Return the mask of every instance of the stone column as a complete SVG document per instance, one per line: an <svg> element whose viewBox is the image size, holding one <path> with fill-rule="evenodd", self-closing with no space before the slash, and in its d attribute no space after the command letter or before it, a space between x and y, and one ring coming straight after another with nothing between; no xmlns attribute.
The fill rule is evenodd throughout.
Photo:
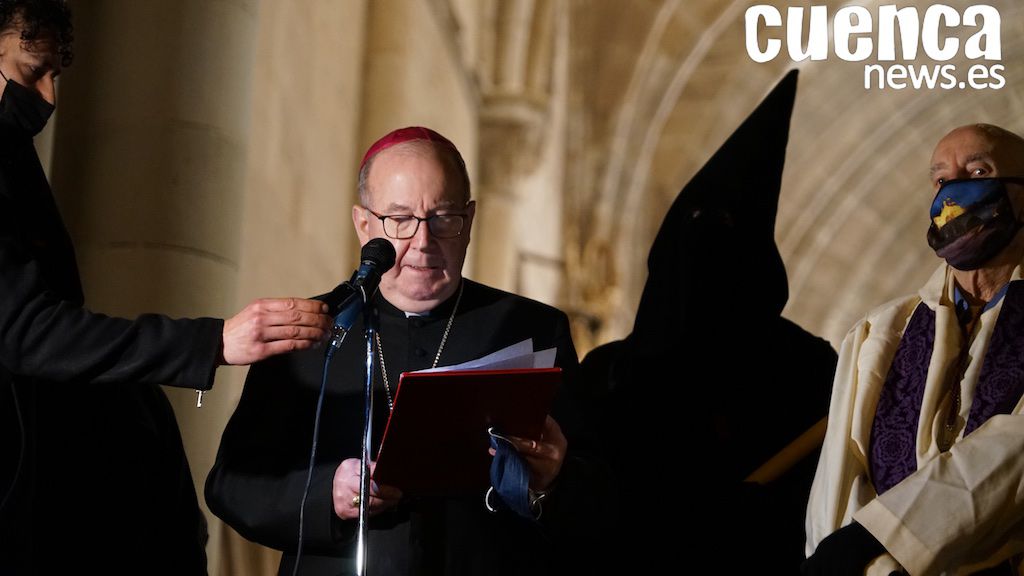
<svg viewBox="0 0 1024 576"><path fill-rule="evenodd" d="M481 58L482 107L480 117L481 145L481 174L479 192L476 263L478 274L491 284L557 305L564 272L562 225L562 173L564 165L565 99L564 79L567 50L566 4L558 0L488 0L484 14L484 36Z"/></svg>
<svg viewBox="0 0 1024 576"><path fill-rule="evenodd" d="M474 187L478 184L478 131L479 91L473 72L466 64L464 49L460 41L461 25L443 0L376 0L368 3L367 20L365 72L362 89L362 118L359 126L360 154L375 140L393 129L413 125L423 125L435 129L453 141L463 155ZM473 276L471 255L463 272ZM475 251L479 236L474 233L470 251Z"/></svg>
<svg viewBox="0 0 1024 576"><path fill-rule="evenodd" d="M481 176L478 194L477 233L474 237L477 251L475 261L477 274L493 285L509 290L515 289L517 270L519 266L519 250L516 225L522 180L536 169L539 158L544 110L524 98L492 96L485 99L481 117Z"/></svg>
<svg viewBox="0 0 1024 576"><path fill-rule="evenodd" d="M130 318L142 312L161 312L174 316L222 316L234 312L250 106L251 77L259 0L176 0L172 1L84 0L71 2L75 15L75 62L61 77L52 180L64 218L76 243L89 308ZM208 407L197 411L194 391L167 389L176 412L198 489L214 458L226 410L231 407L217 406L217 386Z"/></svg>

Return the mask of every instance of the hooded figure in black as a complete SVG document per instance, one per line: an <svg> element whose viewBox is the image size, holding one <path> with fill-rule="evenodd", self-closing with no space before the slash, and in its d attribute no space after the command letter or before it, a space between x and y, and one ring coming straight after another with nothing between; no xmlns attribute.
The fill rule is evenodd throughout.
<svg viewBox="0 0 1024 576"><path fill-rule="evenodd" d="M632 332L625 340L600 346L584 360L583 374L600 393L591 410L603 431L603 448L617 478L615 549L627 567L650 561L652 567L679 556L679 550L698 551L720 561L720 573L795 573L803 556L803 517L820 441L795 452L795 461L757 471L813 426L825 416L837 355L828 343L780 316L789 295L785 269L774 241L774 227L797 75L791 71L682 190L669 211L650 251L649 273Z"/></svg>

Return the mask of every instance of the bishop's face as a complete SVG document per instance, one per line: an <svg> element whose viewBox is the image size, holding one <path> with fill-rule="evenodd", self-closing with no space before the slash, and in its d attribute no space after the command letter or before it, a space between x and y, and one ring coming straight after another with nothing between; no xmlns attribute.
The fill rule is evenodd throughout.
<svg viewBox="0 0 1024 576"><path fill-rule="evenodd" d="M429 311L454 294L459 284L469 242L475 204L467 201L461 178L453 166L432 143L421 141L410 141L382 151L373 160L367 180L368 206L353 206L353 219L361 245L374 238L386 238L394 245L396 252L396 265L382 276L379 288L388 301L403 311L418 313ZM390 238L385 232L382 220L378 216L413 216L424 218L443 214L465 214L465 221L460 234L452 238L439 238L432 234L426 222L420 222L414 235L407 239Z"/></svg>

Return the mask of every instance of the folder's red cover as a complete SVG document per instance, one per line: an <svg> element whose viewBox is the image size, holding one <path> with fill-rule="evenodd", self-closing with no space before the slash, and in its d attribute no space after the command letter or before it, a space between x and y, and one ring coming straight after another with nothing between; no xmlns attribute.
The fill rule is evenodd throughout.
<svg viewBox="0 0 1024 576"><path fill-rule="evenodd" d="M379 484L397 487L406 495L447 494L488 488L490 460L488 428L493 426L498 433L538 439L561 379L561 368L542 369L480 370L419 373L402 373L392 410L377 457L373 479Z"/></svg>

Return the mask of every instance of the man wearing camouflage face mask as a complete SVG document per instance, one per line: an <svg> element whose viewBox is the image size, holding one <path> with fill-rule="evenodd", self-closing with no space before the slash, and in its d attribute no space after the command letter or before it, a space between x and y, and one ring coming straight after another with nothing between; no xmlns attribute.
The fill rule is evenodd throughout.
<svg viewBox="0 0 1024 576"><path fill-rule="evenodd" d="M827 433L807 511L807 554L802 574L995 574L1017 574L1024 545L1024 413L1024 284L1022 280L1024 195L1024 139L999 127L980 124L956 128L941 140L933 153L930 172L935 196L930 211L929 244L945 262L916 295L899 299L872 311L849 332L843 344L832 393Z"/></svg>

